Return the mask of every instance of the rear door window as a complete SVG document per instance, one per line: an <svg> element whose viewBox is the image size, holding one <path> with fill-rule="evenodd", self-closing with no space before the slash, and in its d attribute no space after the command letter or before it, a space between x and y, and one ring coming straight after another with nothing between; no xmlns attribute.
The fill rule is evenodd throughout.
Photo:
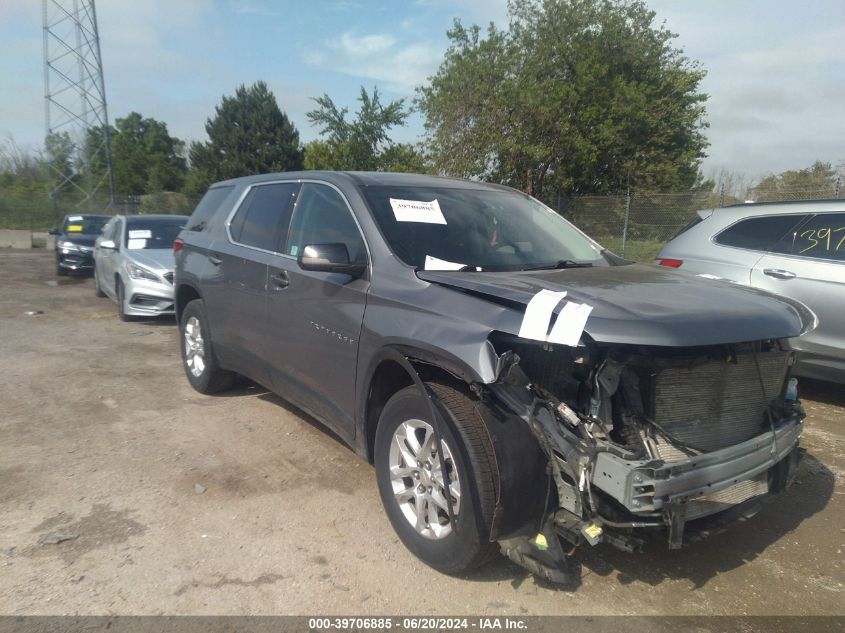
<svg viewBox="0 0 845 633"><path fill-rule="evenodd" d="M229 228L232 240L240 244L274 252L278 252L287 235L293 208L300 185L296 183L273 183L252 187L230 223Z"/></svg>
<svg viewBox="0 0 845 633"><path fill-rule="evenodd" d="M772 249L773 252L817 259L845 261L845 213L836 213L816 214L805 223L788 232Z"/></svg>
<svg viewBox="0 0 845 633"><path fill-rule="evenodd" d="M715 237L715 242L721 245L760 251L768 251L786 235L800 224L808 216L804 214L790 214L788 215L762 216L744 219L727 228Z"/></svg>

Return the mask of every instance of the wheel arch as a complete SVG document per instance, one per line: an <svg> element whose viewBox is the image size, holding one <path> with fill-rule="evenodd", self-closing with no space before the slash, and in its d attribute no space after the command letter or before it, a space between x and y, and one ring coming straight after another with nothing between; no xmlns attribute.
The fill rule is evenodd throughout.
<svg viewBox="0 0 845 633"><path fill-rule="evenodd" d="M191 301L198 299L202 299L202 295L196 287L191 284L185 283L180 283L174 294L175 312L176 320L177 324L181 322L182 314L186 305Z"/></svg>

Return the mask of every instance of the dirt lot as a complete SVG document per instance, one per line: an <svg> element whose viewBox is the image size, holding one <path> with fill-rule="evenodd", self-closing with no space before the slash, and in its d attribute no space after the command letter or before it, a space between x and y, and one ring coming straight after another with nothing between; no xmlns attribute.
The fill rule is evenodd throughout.
<svg viewBox="0 0 845 633"><path fill-rule="evenodd" d="M626 555L604 547L582 551L583 585L575 592L540 583L504 558L465 578L444 577L416 561L397 540L380 506L372 467L275 396L252 384L215 398L192 392L180 367L176 327L170 322L121 323L110 300L95 298L91 278L55 279L49 253L0 251L0 549L0 614L499 614L845 614L845 390L825 383L801 382L808 416L804 440L808 453L799 475L800 483L751 520L680 553L655 546L647 555ZM41 544L38 539L51 532L79 536L57 544Z"/></svg>

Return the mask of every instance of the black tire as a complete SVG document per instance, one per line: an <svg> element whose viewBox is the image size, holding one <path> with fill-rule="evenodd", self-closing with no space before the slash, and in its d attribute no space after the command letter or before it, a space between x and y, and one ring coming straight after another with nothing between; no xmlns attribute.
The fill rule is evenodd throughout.
<svg viewBox="0 0 845 633"><path fill-rule="evenodd" d="M430 414L427 403L415 386L408 387L393 395L382 411L376 432L374 459L379 490L386 513L399 538L414 555L433 568L446 574L458 574L481 566L496 556L499 550L497 543L489 541L498 488L497 474L492 444L484 422L473 400L458 388L438 383L428 383L440 404L440 409L446 423L441 430L443 439L452 451L461 487L461 504L456 527L446 536L439 539L427 538L419 533L403 513L393 491L390 476L389 452L395 429L404 421L416 419L430 423Z"/></svg>
<svg viewBox="0 0 845 633"><path fill-rule="evenodd" d="M236 374L220 367L214 354L210 331L203 301L198 298L188 303L183 311L179 325L180 333L179 341L183 366L186 375L192 387L197 391L204 394L211 394L226 390L232 387ZM186 345L186 328L192 317L199 322L201 332L204 366L203 370L198 376L193 374L188 364Z"/></svg>
<svg viewBox="0 0 845 633"><path fill-rule="evenodd" d="M116 295L118 315L121 321L127 322L136 320L134 316L126 314L124 308L125 301L124 292L124 286L119 277L116 281L115 291Z"/></svg>
<svg viewBox="0 0 845 633"><path fill-rule="evenodd" d="M96 267L93 270L93 275L95 287L95 295L100 298L107 296L102 290L99 283Z"/></svg>

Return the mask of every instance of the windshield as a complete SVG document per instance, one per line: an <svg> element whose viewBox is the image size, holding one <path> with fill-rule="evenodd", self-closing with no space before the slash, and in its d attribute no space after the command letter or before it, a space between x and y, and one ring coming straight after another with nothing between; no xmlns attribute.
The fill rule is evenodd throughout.
<svg viewBox="0 0 845 633"><path fill-rule="evenodd" d="M405 263L425 270L477 270L492 271L584 266L608 266L611 261L602 255L602 249L556 213L533 199L515 192L452 188L371 186L362 188L377 223L393 252Z"/></svg>
<svg viewBox="0 0 845 633"><path fill-rule="evenodd" d="M137 222L128 221L125 236L125 247L130 250L153 249L171 249L174 241L184 226L187 219L183 217L175 221Z"/></svg>
<svg viewBox="0 0 845 633"><path fill-rule="evenodd" d="M75 215L66 217L62 229L62 233L67 234L79 234L98 235L101 231L103 227L111 218L107 216L97 216Z"/></svg>

